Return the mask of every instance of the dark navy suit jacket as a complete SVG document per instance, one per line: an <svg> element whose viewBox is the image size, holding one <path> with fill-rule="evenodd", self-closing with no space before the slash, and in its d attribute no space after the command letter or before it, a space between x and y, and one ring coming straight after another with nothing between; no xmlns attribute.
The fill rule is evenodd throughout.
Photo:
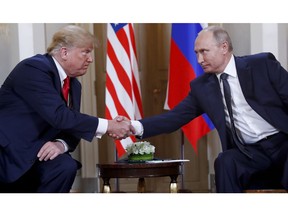
<svg viewBox="0 0 288 216"><path fill-rule="evenodd" d="M288 133L288 73L280 64L271 53L261 53L253 55L240 57L234 57L240 84L245 98L249 105L261 116L272 125L283 132ZM173 132L179 128L203 113L207 113L218 132L221 142L223 151L232 148L231 137L226 127L224 109L224 105L222 99L219 82L215 74L210 74L206 73L190 82L191 89L187 97L172 110L162 114L140 120L144 128L144 133L142 138L148 137L160 134Z"/></svg>
<svg viewBox="0 0 288 216"><path fill-rule="evenodd" d="M51 56L47 54L45 55L37 55L22 61L17 65L9 75L3 84L0 90L0 181L5 182L11 182L16 180L28 170L37 159L37 154L41 147L48 141L52 141L57 138L65 140L69 146L69 151L73 151L78 144L81 138L91 142L98 125L98 118L86 115L80 113L81 85L79 81L75 78L71 78L71 94L72 108L68 107L62 96L60 80L56 66Z"/></svg>

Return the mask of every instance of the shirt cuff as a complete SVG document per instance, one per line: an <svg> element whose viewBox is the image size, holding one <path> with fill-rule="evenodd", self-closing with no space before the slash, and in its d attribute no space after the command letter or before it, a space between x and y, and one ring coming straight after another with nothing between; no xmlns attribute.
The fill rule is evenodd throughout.
<svg viewBox="0 0 288 216"><path fill-rule="evenodd" d="M107 119L99 118L98 117L99 121L98 125L95 135L97 138L101 138L107 131L108 127L108 121Z"/></svg>
<svg viewBox="0 0 288 216"><path fill-rule="evenodd" d="M135 134L133 135L138 136L142 136L144 131L143 126L140 122L140 121L131 120L131 124L134 128L135 130Z"/></svg>
<svg viewBox="0 0 288 216"><path fill-rule="evenodd" d="M61 142L63 144L64 148L64 152L67 152L68 150L68 146L66 142L64 140L60 139L55 139L55 141Z"/></svg>

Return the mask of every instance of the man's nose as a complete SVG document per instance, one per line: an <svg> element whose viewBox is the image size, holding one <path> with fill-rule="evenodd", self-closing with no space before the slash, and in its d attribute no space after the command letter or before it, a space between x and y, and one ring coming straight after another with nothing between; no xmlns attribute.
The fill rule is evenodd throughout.
<svg viewBox="0 0 288 216"><path fill-rule="evenodd" d="M92 53L90 53L87 60L90 64L91 63L93 62L93 58Z"/></svg>
<svg viewBox="0 0 288 216"><path fill-rule="evenodd" d="M201 64L204 60L203 61L203 56L200 54L197 55L197 60L200 65L201 65Z"/></svg>

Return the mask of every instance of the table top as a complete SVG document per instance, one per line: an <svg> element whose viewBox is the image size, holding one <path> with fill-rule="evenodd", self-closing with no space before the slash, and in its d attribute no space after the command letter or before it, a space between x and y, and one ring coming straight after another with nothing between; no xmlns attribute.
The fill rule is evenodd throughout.
<svg viewBox="0 0 288 216"><path fill-rule="evenodd" d="M172 162L174 161L170 161L168 162L162 161L158 163L149 163L141 162L137 163L133 162L134 163L122 161L121 162L107 163L100 164L96 164L97 170L98 168L98 173L99 177L106 178L139 178L150 177L173 176L177 176L181 174L182 174L181 166L183 162L178 161Z"/></svg>

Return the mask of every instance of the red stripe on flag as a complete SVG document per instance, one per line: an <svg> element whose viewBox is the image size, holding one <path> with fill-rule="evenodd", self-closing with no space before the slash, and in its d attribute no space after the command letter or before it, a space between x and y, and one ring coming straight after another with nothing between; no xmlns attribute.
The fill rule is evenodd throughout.
<svg viewBox="0 0 288 216"><path fill-rule="evenodd" d="M112 117L108 107L106 105L105 108L105 117L108 119L112 119Z"/></svg>
<svg viewBox="0 0 288 216"><path fill-rule="evenodd" d="M135 41L134 32L133 25L131 24L127 24L129 25L129 29L130 35L131 43L135 57L137 62L138 62L136 49L136 45Z"/></svg>
<svg viewBox="0 0 288 216"><path fill-rule="evenodd" d="M106 84L107 90L108 90L110 94L113 99L118 115L122 115L125 116L130 119L130 118L124 107L122 106L120 101L118 97L117 98L117 94L114 86L112 82L108 73L106 75Z"/></svg>
<svg viewBox="0 0 288 216"><path fill-rule="evenodd" d="M110 41L108 39L107 44L107 54L109 57L117 73L118 78L120 81L122 85L125 89L127 93L130 97L130 100L132 100L132 90L129 78L126 72L116 56L116 55L112 46L111 45Z"/></svg>
<svg viewBox="0 0 288 216"><path fill-rule="evenodd" d="M120 140L115 140L115 144L117 149L117 153L119 157L125 154L126 152L126 151L123 146Z"/></svg>
<svg viewBox="0 0 288 216"><path fill-rule="evenodd" d="M125 154L126 151L123 147L121 143L121 141L117 140L115 140L115 144L117 149L118 155L122 155ZM107 106L105 108L105 114L107 119L112 119L112 117L109 110Z"/></svg>
<svg viewBox="0 0 288 216"><path fill-rule="evenodd" d="M133 87L133 90L136 102L138 105L139 111L141 116L143 116L143 109L141 95L139 90L138 85L136 81L134 74L133 77L132 83Z"/></svg>
<svg viewBox="0 0 288 216"><path fill-rule="evenodd" d="M119 157L125 154L126 152L126 151L123 146L120 140L115 140L116 148L117 148L117 152L119 156ZM133 136L132 136L129 138L133 141L131 142L136 142L136 138Z"/></svg>
<svg viewBox="0 0 288 216"><path fill-rule="evenodd" d="M126 34L124 30L124 28L123 28L119 30L116 35L119 41L124 49L130 60L131 60L131 58L129 46L129 42Z"/></svg>

